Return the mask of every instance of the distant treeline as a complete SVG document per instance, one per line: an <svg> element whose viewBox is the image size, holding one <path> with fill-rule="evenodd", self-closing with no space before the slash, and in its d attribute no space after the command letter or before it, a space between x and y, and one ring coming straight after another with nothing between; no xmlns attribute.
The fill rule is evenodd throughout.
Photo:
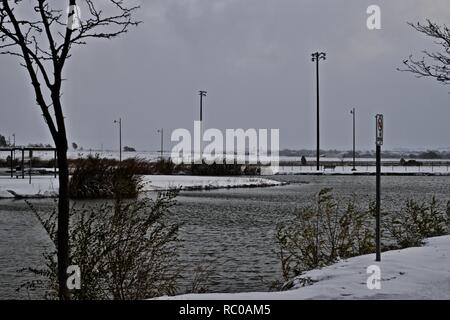
<svg viewBox="0 0 450 320"><path fill-rule="evenodd" d="M98 155L85 158L69 159L69 168L72 174L79 167L91 169L90 173L94 172L98 168L103 168L126 167L132 174L139 175L183 175L206 176L226 176L257 175L261 174L258 166L249 166L237 164L215 163L211 165L203 163L194 165L189 163L181 164L175 164L170 160L167 159L154 161L136 158L132 158L126 159L121 162L115 159L102 158ZM33 157L32 162L33 168L53 168L55 164L53 159L42 159L38 157ZM0 158L0 167L7 168L11 167L11 158L9 155L5 158ZM13 161L13 167L18 170L21 170L21 157L16 157ZM24 162L25 169L29 167L29 160Z"/></svg>

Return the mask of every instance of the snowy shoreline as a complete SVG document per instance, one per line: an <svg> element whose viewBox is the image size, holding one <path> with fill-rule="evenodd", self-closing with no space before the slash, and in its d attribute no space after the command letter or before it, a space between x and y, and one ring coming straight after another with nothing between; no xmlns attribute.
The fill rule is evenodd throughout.
<svg viewBox="0 0 450 320"><path fill-rule="evenodd" d="M358 300L367 299L373 300L380 299L386 300L413 299L437 300L450 299L450 235L427 239L424 247L417 247L391 251L383 253L381 262L375 262L375 255L365 255L344 260L322 269L312 270L293 280L294 288L288 291L278 292L257 292L226 294L193 294L170 297L160 297L159 300L321 300L354 299ZM378 266L381 271L381 289L370 290L367 285L368 279L371 275L367 273L368 266ZM306 287L301 285L307 283Z"/></svg>
<svg viewBox="0 0 450 320"><path fill-rule="evenodd" d="M272 175L272 172L276 172L276 175L326 175L345 176L349 175L358 176L370 176L376 174L376 166L355 166L356 171L352 170L352 166L332 166L328 168L322 168L321 170L317 171L315 166L279 166L275 168L271 167L262 167L260 172L264 175ZM427 165L425 166L415 166L411 167L405 166L382 166L381 170L382 176L450 176L450 166L433 166Z"/></svg>
<svg viewBox="0 0 450 320"><path fill-rule="evenodd" d="M187 176L158 176L143 176L143 192L150 192L167 191L174 188L189 191L239 188L249 188L272 187L285 185L286 183L264 178L256 177L221 177ZM0 178L0 199L49 198L54 198L58 196L58 180L53 177L37 176L33 177L30 184L28 179L20 179Z"/></svg>
<svg viewBox="0 0 450 320"><path fill-rule="evenodd" d="M185 191L207 190L220 189L243 188L270 187L281 186L287 184L285 183L265 178L257 177L218 177L196 176L163 176L151 175L143 177L144 192L155 191L167 191L171 189L178 188Z"/></svg>

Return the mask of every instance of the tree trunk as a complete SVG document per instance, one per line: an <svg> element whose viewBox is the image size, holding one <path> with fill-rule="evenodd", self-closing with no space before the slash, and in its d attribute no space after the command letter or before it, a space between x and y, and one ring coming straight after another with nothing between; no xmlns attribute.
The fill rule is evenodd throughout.
<svg viewBox="0 0 450 320"><path fill-rule="evenodd" d="M69 175L67 153L67 143L59 141L57 145L59 176L59 191L58 214L57 252L58 264L59 300L70 300L70 294L67 287L67 269L69 266L69 212L70 208L69 203ZM64 136L63 140L66 140Z"/></svg>

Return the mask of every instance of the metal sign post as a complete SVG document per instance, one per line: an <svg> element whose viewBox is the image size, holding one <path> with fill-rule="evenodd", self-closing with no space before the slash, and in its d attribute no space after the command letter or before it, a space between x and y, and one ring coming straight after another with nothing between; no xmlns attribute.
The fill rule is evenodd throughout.
<svg viewBox="0 0 450 320"><path fill-rule="evenodd" d="M31 184L32 180L32 162L33 152L31 149L29 152L29 184Z"/></svg>
<svg viewBox="0 0 450 320"><path fill-rule="evenodd" d="M381 216L380 212L381 204L381 199L380 195L381 191L381 147L383 144L384 122L383 115L380 114L376 116L376 260L377 262L381 261Z"/></svg>

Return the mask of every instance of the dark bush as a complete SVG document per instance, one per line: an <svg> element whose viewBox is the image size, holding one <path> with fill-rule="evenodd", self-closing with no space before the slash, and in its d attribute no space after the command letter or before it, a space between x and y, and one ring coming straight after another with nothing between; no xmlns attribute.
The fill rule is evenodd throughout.
<svg viewBox="0 0 450 320"><path fill-rule="evenodd" d="M287 281L309 270L326 266L334 263L338 260L375 252L374 233L374 207L371 203L367 211L357 209L354 199L350 200L345 208L339 209L339 202L334 199L331 193L332 189L323 189L317 196L316 205L303 208L289 221L280 225L276 236L279 247L279 256L281 263L283 279ZM445 208L433 197L429 203L424 202L420 203L413 200L408 200L405 207L400 209L399 212L382 213L382 229L388 231L383 236L382 250L388 250L399 249L422 245L425 239L448 234L450 230L450 202ZM287 282L283 288L288 288L293 282Z"/></svg>
<svg viewBox="0 0 450 320"><path fill-rule="evenodd" d="M75 164L69 186L71 199L101 199L124 198L136 198L141 188L141 179L138 175L140 168L140 162L135 160L130 160L119 163L115 163L107 159L102 159L97 156L84 159L78 159Z"/></svg>
<svg viewBox="0 0 450 320"><path fill-rule="evenodd" d="M341 258L347 258L374 252L374 231L372 225L373 220L371 209L367 211L361 211L356 208L354 199L350 200L345 208L341 209L331 193L332 189L324 189L317 195L317 205L300 209L293 219L279 226L276 237L280 248L279 256L281 261L283 277L287 280L309 270L329 265Z"/></svg>
<svg viewBox="0 0 450 320"><path fill-rule="evenodd" d="M204 163L200 164L193 164L191 167L191 171L192 175L201 176L239 176L243 174L242 165L235 164L219 163L214 162L213 164L208 164Z"/></svg>
<svg viewBox="0 0 450 320"><path fill-rule="evenodd" d="M124 146L123 151L126 152L136 152L136 149L134 147Z"/></svg>
<svg viewBox="0 0 450 320"><path fill-rule="evenodd" d="M154 163L152 163L152 170L153 174L166 175L171 175L176 173L177 167L171 160L162 159Z"/></svg>
<svg viewBox="0 0 450 320"><path fill-rule="evenodd" d="M422 245L425 238L440 236L448 233L450 228L450 207L449 203L444 211L434 196L429 203L424 202L420 203L413 200L408 200L405 207L400 211L388 217L384 224L385 229L388 231L390 236L396 241L397 245L401 248L413 247Z"/></svg>
<svg viewBox="0 0 450 320"><path fill-rule="evenodd" d="M301 159L301 164L304 166L308 165L307 164L307 160L305 156L302 156Z"/></svg>

